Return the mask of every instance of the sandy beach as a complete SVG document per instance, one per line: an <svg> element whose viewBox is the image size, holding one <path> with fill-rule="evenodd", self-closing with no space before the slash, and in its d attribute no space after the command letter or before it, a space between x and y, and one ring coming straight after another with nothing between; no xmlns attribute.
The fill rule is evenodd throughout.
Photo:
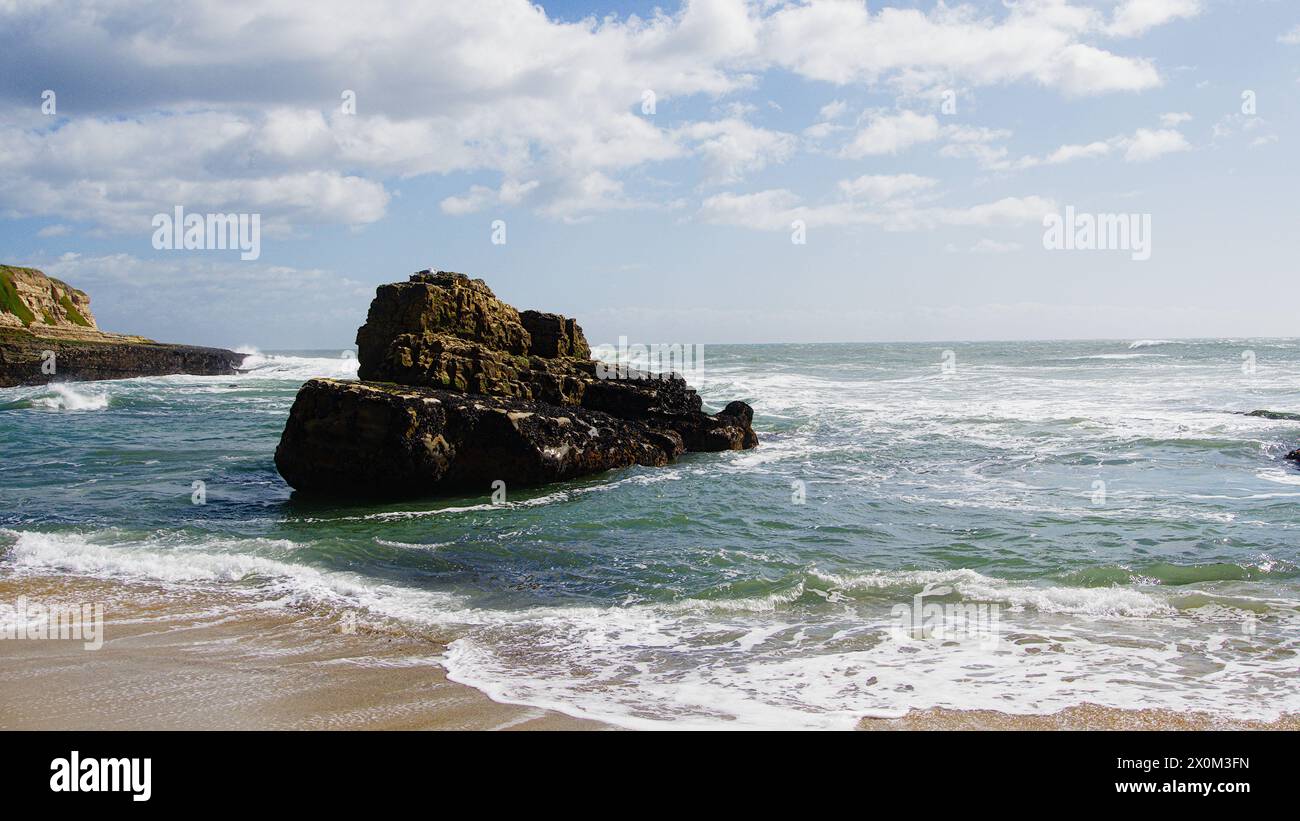
<svg viewBox="0 0 1300 821"><path fill-rule="evenodd" d="M236 604L202 593L179 597L175 592L89 578L27 577L0 579L0 600L12 601L21 596L48 601L105 601L104 646L92 652L78 640L0 640L0 730L607 730L614 726L545 710L497 703L475 689L449 681L436 660L444 647L433 640L370 624L354 624L336 615L266 605L257 601ZM1289 715L1271 723L1235 720L1207 714L1149 710L1121 710L1082 704L1050 715L1015 715L993 711L922 710L892 719L863 718L858 731L941 730L1161 730L1300 729L1300 717Z"/></svg>
<svg viewBox="0 0 1300 821"><path fill-rule="evenodd" d="M289 730L542 730L603 729L604 725L541 710L496 703L474 689L448 681L436 661L440 645L361 624L349 635L346 621L325 614L270 608L254 601L242 606L201 595L183 597L96 579L0 578L0 600L12 601L23 595L48 601L106 601L105 642L99 650L86 650L78 640L0 640L0 730Z"/></svg>
<svg viewBox="0 0 1300 821"><path fill-rule="evenodd" d="M994 711L959 711L939 708L912 712L899 719L865 719L857 725L859 730L985 731L990 730L1074 731L1107 730L1157 731L1170 730L1300 730L1300 716L1288 715L1273 722L1244 721L1202 713L1180 713L1164 710L1121 710L1085 704L1047 715L1015 715Z"/></svg>

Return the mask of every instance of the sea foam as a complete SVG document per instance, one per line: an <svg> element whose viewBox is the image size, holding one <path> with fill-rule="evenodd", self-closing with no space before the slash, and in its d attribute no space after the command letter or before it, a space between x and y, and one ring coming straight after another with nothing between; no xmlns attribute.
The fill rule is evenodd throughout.
<svg viewBox="0 0 1300 821"><path fill-rule="evenodd" d="M107 409L110 403L109 393L104 389L90 389L83 387L74 387L69 383L56 383L49 384L25 400L29 407L39 409L67 411L95 411Z"/></svg>

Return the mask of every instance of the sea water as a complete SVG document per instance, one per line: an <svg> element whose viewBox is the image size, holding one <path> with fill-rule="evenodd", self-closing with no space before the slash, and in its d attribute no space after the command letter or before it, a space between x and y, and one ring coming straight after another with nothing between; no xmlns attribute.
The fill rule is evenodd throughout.
<svg viewBox="0 0 1300 821"><path fill-rule="evenodd" d="M1300 411L1300 341L1237 340L710 346L693 379L713 411L736 398L752 403L761 444L755 451L687 455L667 468L636 467L542 488L508 487L505 502L493 505L489 486L478 495L387 503L296 498L276 473L272 455L297 388L310 377L355 378L356 356L339 350L253 354L239 376L151 378L0 390L0 576L94 576L182 596L196 590L275 608L308 608L428 638L450 677L499 699L635 727L852 727L859 719L933 707L1045 714L1082 702L1120 708L1161 708L1264 720L1299 710L1300 472L1281 456L1300 443L1300 421L1247 416L1250 410ZM980 613L979 630L947 618L953 612Z"/></svg>

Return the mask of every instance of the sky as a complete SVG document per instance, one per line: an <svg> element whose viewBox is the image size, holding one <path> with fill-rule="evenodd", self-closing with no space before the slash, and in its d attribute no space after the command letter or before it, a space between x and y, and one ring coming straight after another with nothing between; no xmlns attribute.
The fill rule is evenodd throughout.
<svg viewBox="0 0 1300 821"><path fill-rule="evenodd" d="M351 346L376 286L430 267L481 276L508 303L577 317L594 345L625 337L637 344L1295 336L1299 288L1296 130L1300 127L1300 5L1290 0L995 0L988 2L805 0L599 2L312 0L308 3L0 0L0 263L37 267L88 292L101 328L178 342L276 350ZM261 228L260 256L242 260L239 250L156 248L154 219L181 206L186 214L256 214ZM1148 250L1045 247L1046 219L1076 215L1140 217L1150 229Z"/></svg>

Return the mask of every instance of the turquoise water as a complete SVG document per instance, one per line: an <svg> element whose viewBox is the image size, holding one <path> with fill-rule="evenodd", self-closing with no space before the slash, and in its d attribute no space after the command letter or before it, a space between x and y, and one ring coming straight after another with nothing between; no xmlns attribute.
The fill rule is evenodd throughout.
<svg viewBox="0 0 1300 821"><path fill-rule="evenodd" d="M1280 456L1300 443L1300 422L1244 416L1256 408L1300 412L1300 342L1285 340L1126 341L1100 342L707 346L698 384L707 406L741 398L754 405L761 446L743 453L691 454L669 468L635 468L541 489L509 488L505 504L493 505L488 495L382 504L299 501L277 475L271 458L296 389L307 377L355 375L355 360L339 351L258 354L246 376L173 377L0 390L0 574L78 574L262 600L270 607L315 608L443 642L448 675L498 698L634 726L849 727L860 718L934 706L1043 714L1073 704L1190 709L1265 719L1300 710L1297 595L1300 589L1300 473ZM920 633L902 628L899 609L925 603L978 606L979 622ZM195 504L195 482L203 482L206 504Z"/></svg>

